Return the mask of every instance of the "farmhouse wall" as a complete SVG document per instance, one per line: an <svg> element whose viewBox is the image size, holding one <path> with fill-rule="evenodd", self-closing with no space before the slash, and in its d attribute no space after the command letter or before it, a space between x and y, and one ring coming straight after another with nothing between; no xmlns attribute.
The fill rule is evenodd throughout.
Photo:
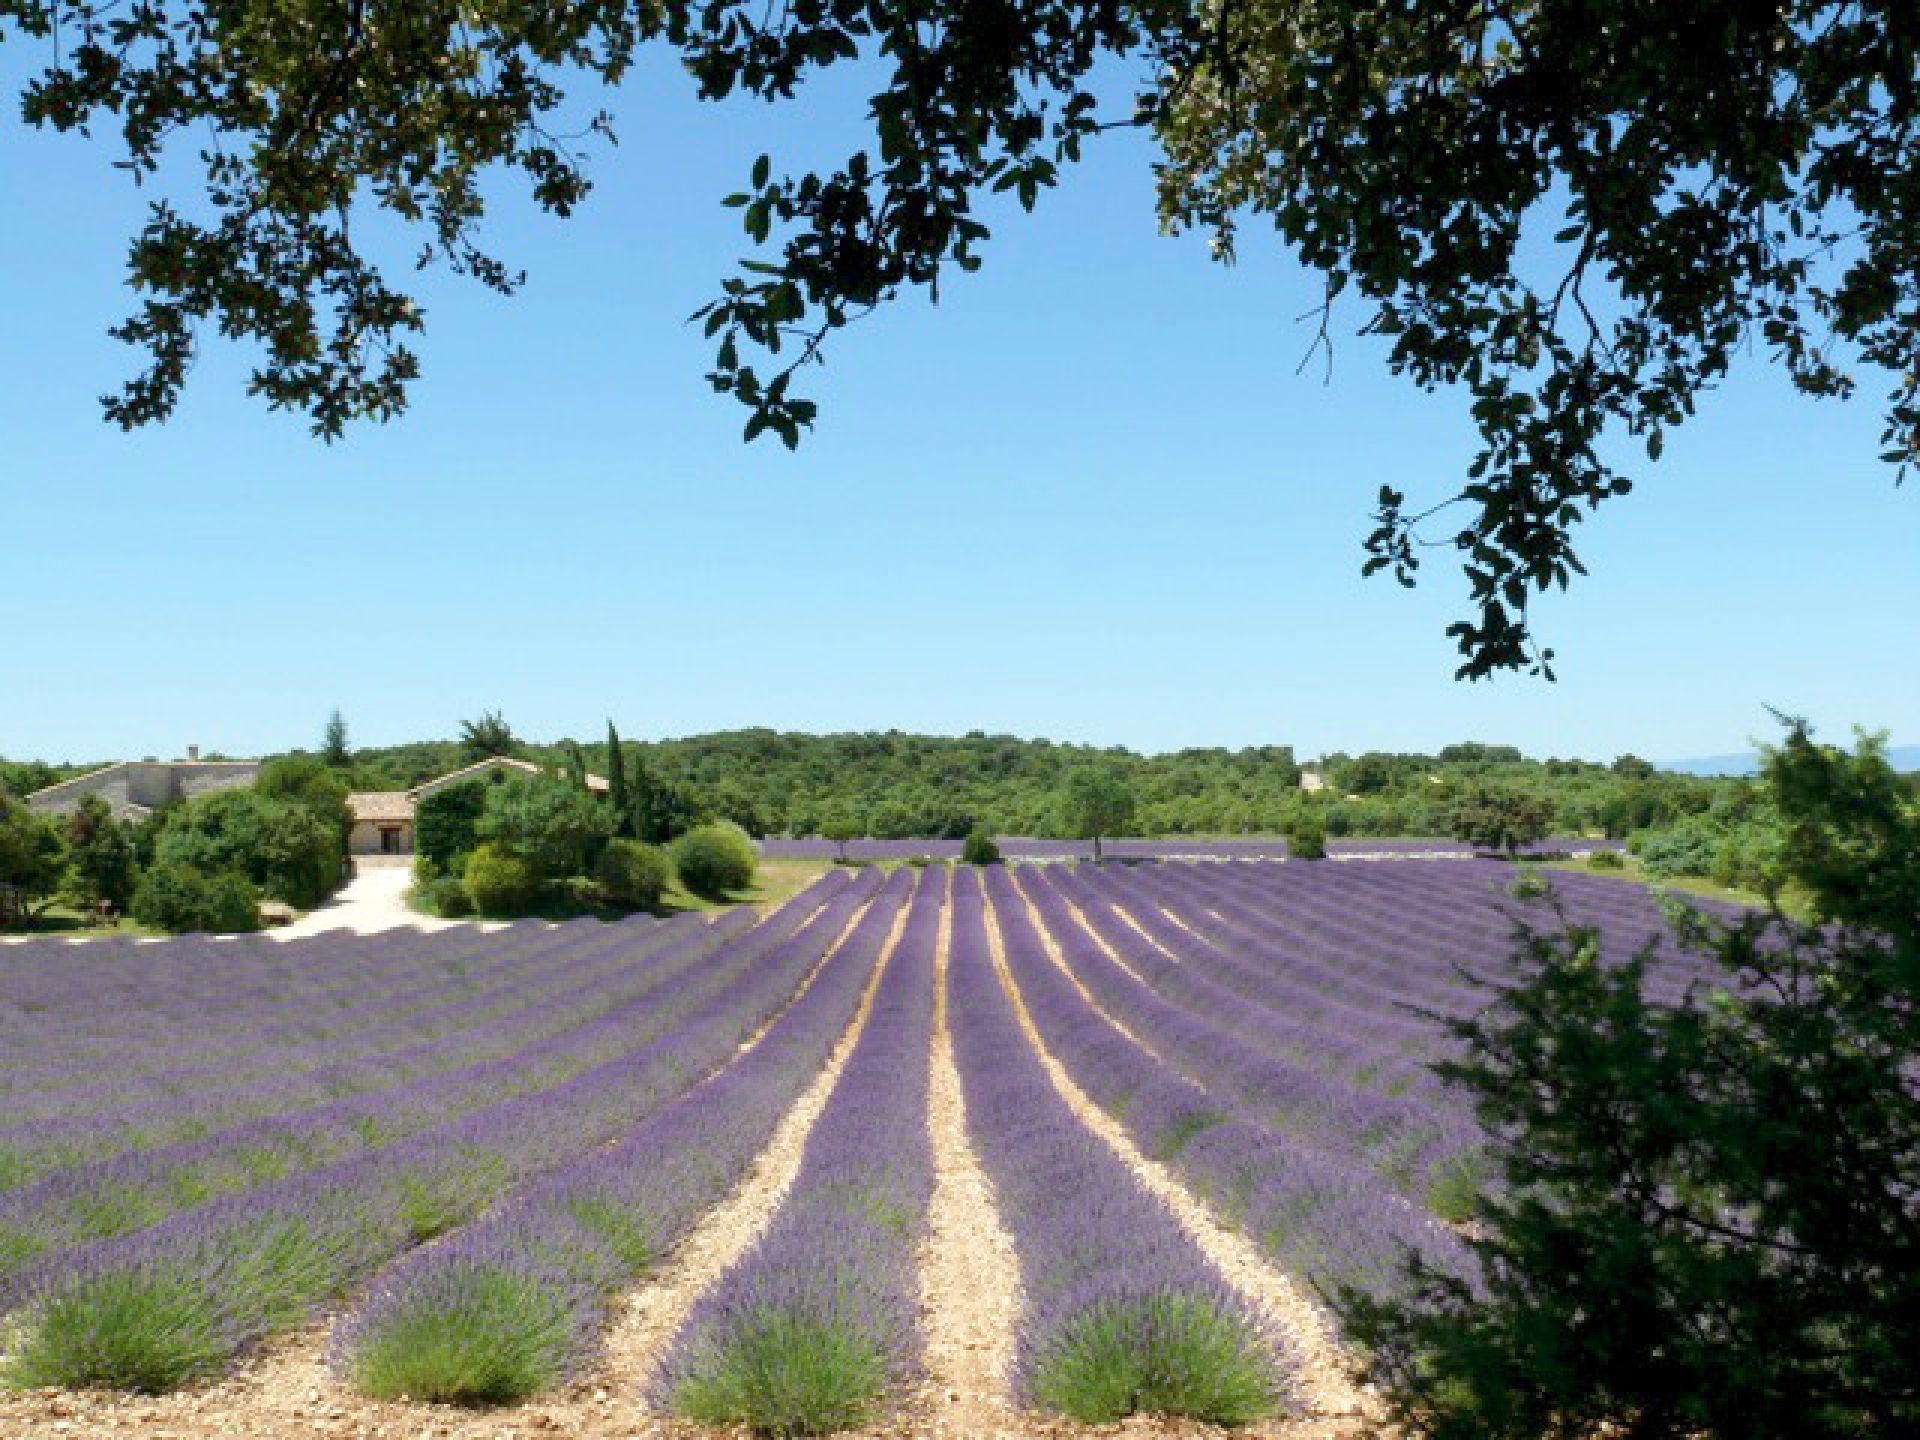
<svg viewBox="0 0 1920 1440"><path fill-rule="evenodd" d="M27 797L32 808L43 813L65 813L76 809L82 797L91 794L101 797L117 816L125 816L133 808L156 809L172 801L239 786L252 785L261 769L258 761L225 762L207 761L158 762L141 761L118 764L55 784Z"/></svg>

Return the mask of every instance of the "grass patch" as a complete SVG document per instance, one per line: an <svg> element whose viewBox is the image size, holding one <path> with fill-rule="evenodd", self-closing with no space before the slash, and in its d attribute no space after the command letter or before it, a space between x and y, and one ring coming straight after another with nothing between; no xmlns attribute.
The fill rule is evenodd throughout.
<svg viewBox="0 0 1920 1440"><path fill-rule="evenodd" d="M55 903L19 927L5 932L12 935L51 935L69 939L82 939L121 936L164 936L167 932L143 925L129 917L123 916L108 924L100 924L92 914Z"/></svg>
<svg viewBox="0 0 1920 1440"><path fill-rule="evenodd" d="M226 1355L213 1302L201 1289L165 1272L139 1271L102 1274L37 1303L23 1320L24 1342L0 1375L0 1383L17 1388L105 1388L148 1394L164 1393L215 1367Z"/></svg>
<svg viewBox="0 0 1920 1440"><path fill-rule="evenodd" d="M782 859L761 859L752 886L719 899L702 898L687 891L675 878L663 895L659 909L666 913L728 909L740 904L756 904L772 908L797 894L833 867L830 861L819 859Z"/></svg>
<svg viewBox="0 0 1920 1440"><path fill-rule="evenodd" d="M1571 871L1613 880L1639 884L1656 891L1698 896L1723 902L1763 909L1770 903L1760 892L1724 886L1704 877L1657 878L1649 875L1638 856L1622 853L1622 868L1594 868L1585 856L1547 863L1545 868ZM1813 919L1808 896L1801 890L1790 885L1779 898L1782 909L1792 918L1806 922Z"/></svg>
<svg viewBox="0 0 1920 1440"><path fill-rule="evenodd" d="M1224 1425L1240 1425L1275 1411L1281 1398L1271 1354L1251 1321L1208 1296L1164 1293L1106 1301L1091 1307L1062 1330L1028 1366L1027 1389L1033 1402L1087 1424L1108 1424L1138 1413L1183 1417Z"/></svg>
<svg viewBox="0 0 1920 1440"><path fill-rule="evenodd" d="M448 1285L438 1285L381 1313L354 1341L347 1369L352 1384L368 1396L477 1406L510 1403L549 1387L561 1376L573 1331L566 1303L532 1279L494 1269L476 1268L457 1272Z"/></svg>
<svg viewBox="0 0 1920 1440"><path fill-rule="evenodd" d="M710 1425L746 1425L758 1433L782 1436L818 1435L853 1428L869 1419L888 1382L888 1359L875 1339L843 1321L778 1309L751 1314L731 1326L726 1336L701 1355L671 1387L670 1407L691 1420Z"/></svg>

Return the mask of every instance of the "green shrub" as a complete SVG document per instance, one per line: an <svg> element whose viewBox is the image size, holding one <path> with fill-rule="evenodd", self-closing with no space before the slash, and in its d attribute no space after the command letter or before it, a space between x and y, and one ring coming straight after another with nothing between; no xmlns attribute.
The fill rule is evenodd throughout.
<svg viewBox="0 0 1920 1440"><path fill-rule="evenodd" d="M600 858L597 870L598 879L606 898L611 904L625 908L646 909L657 905L672 879L673 865L663 850L628 840L614 839L608 843Z"/></svg>
<svg viewBox="0 0 1920 1440"><path fill-rule="evenodd" d="M475 909L482 915L508 917L524 914L538 894L538 879L529 863L488 843L477 848L468 859L464 879L465 887Z"/></svg>
<svg viewBox="0 0 1920 1440"><path fill-rule="evenodd" d="M971 865L982 866L1000 863L1002 857L999 847L984 828L976 827L967 833L961 853L963 862Z"/></svg>
<svg viewBox="0 0 1920 1440"><path fill-rule="evenodd" d="M250 931L260 928L256 893L246 876L234 870L210 874L184 864L162 859L148 869L135 893L132 914L143 925L173 933Z"/></svg>
<svg viewBox="0 0 1920 1440"><path fill-rule="evenodd" d="M1286 831L1289 855L1295 859L1311 861L1324 860L1327 854L1327 827L1323 819L1317 816L1307 816L1296 820Z"/></svg>
<svg viewBox="0 0 1920 1440"><path fill-rule="evenodd" d="M1598 870L1623 870L1625 866L1625 859L1619 851L1607 849L1593 851L1588 858L1588 867Z"/></svg>
<svg viewBox="0 0 1920 1440"><path fill-rule="evenodd" d="M694 894L711 900L746 888L753 883L758 856L751 839L735 824L722 822L693 828L673 842L671 853L673 864L682 884Z"/></svg>
<svg viewBox="0 0 1920 1440"><path fill-rule="evenodd" d="M451 919L467 917L473 913L474 904L465 884L460 878L452 876L438 876L415 888L420 907L439 917Z"/></svg>

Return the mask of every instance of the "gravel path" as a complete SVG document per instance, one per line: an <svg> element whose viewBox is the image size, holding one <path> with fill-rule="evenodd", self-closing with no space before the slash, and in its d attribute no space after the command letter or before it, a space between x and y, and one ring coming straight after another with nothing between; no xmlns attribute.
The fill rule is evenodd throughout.
<svg viewBox="0 0 1920 1440"><path fill-rule="evenodd" d="M965 1106L948 1027L948 977L952 915L950 904L943 920L936 960L938 979L930 1095L930 1119L936 1182L929 1212L929 1239L921 1266L927 1377L925 1407L933 1434L969 1438L1016 1433L1024 1420L1010 1399L1009 1382L1019 1305L1020 1275L1012 1241L997 1215L993 1187L968 1142Z"/></svg>

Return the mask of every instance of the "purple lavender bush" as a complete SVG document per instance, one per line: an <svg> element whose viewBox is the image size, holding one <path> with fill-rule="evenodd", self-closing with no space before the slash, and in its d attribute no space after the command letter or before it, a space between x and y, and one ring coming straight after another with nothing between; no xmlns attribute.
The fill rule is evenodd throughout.
<svg viewBox="0 0 1920 1440"><path fill-rule="evenodd" d="M748 1051L604 1150L583 1157L522 1189L495 1212L442 1244L407 1257L376 1281L368 1298L335 1331L333 1364L346 1381L367 1394L464 1404L504 1403L547 1388L579 1365L602 1326L609 1297L659 1264L698 1217L732 1190L850 1021L914 881L910 872L896 874L795 1001Z"/></svg>
<svg viewBox="0 0 1920 1440"><path fill-rule="evenodd" d="M823 1434L858 1426L914 1374L918 1355L917 1256L934 1182L928 1118L929 1063L935 996L935 949L948 886L944 872L928 871L920 887L869 1018L806 1145L796 1182L766 1233L698 1302L663 1363L652 1392L663 1407L706 1424L747 1426L761 1434Z"/></svg>
<svg viewBox="0 0 1920 1440"><path fill-rule="evenodd" d="M972 1142L990 1178L1019 1257L1025 1295L1017 1342L1014 1380L1021 1399L1087 1423L1107 1423L1140 1412L1237 1425L1286 1405L1289 1386L1262 1321L1220 1278L1166 1208L1147 1194L1118 1157L1083 1126L1056 1090L1002 988L990 956L982 896L976 877L967 872L955 879L949 983L950 1024Z"/></svg>
<svg viewBox="0 0 1920 1440"><path fill-rule="evenodd" d="M118 1366L103 1375L98 1361L105 1337L121 1333L128 1296L189 1295L209 1337L192 1360L161 1367L166 1383L179 1384L338 1299L411 1247L468 1221L521 1185L617 1138L733 1059L741 1046L780 1012L878 887L878 881L847 886L785 940L759 938L758 927L731 948L749 956L742 972L716 989L692 986L660 1037L548 1090L493 1106L389 1147L194 1207L142 1231L85 1246L38 1264L16 1283L8 1308L21 1336L7 1371L62 1383L148 1385L154 1358L172 1344L168 1332L139 1328L120 1345ZM805 915L814 909L804 897L792 903Z"/></svg>

